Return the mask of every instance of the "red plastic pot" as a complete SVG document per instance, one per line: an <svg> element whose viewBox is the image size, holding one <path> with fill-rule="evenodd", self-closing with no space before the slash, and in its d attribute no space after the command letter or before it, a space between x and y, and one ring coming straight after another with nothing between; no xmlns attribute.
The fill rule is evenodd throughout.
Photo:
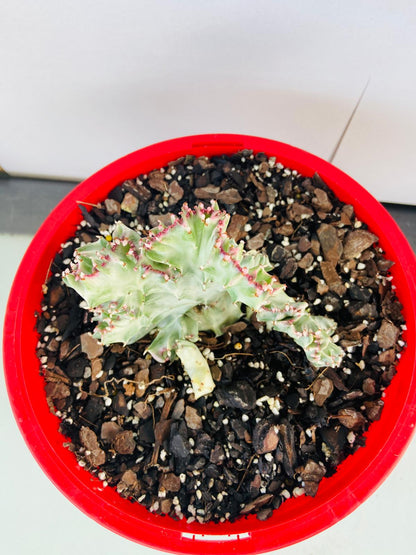
<svg viewBox="0 0 416 555"><path fill-rule="evenodd" d="M12 287L5 318L4 364L10 401L22 434L37 461L56 486L81 510L108 528L130 539L158 549L180 553L258 553L289 545L318 533L346 516L369 496L389 474L410 441L416 420L416 258L406 239L394 221L382 206L357 183L341 171L325 161L301 150L279 142L255 137L236 135L199 135L162 142L134 152L112 163L80 184L53 211L36 234L23 259ZM123 499L111 488L103 488L101 482L79 466L74 455L63 446L63 436L58 432L59 420L49 412L44 392L44 385L35 351L38 339L35 329L35 312L40 309L42 285L48 272L50 261L63 243L72 235L81 217L76 201L95 203L104 199L111 189L125 180L158 168L185 154L210 155L235 152L242 149L249 149L275 156L279 162L307 176L317 172L342 201L354 205L356 213L378 237L387 257L395 262L392 272L407 324L405 339L408 343L397 367L397 374L386 391L385 406L380 420L372 424L367 434L367 445L343 462L334 476L323 480L315 498L304 496L286 501L269 520L262 522L251 516L233 523L215 524L191 524L151 514L143 507Z"/></svg>

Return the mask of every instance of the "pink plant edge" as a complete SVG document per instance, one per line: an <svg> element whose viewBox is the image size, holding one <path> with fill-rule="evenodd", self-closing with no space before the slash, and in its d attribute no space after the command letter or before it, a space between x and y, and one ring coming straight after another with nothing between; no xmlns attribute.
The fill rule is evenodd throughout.
<svg viewBox="0 0 416 555"><path fill-rule="evenodd" d="M393 469L412 437L416 420L416 257L400 229L382 205L355 181L331 164L302 150L277 141L252 136L229 134L209 134L179 138L158 143L136 151L108 165L84 181L65 197L44 222L30 244L18 270L11 290L6 312L4 330L4 367L10 403L22 434L34 457L51 480L76 506L105 527L129 539L159 550L177 553L238 554L261 553L294 544L326 529L350 513L378 487ZM38 339L35 329L35 312L39 311L42 296L41 287L48 272L50 262L62 243L72 235L81 217L76 201L95 203L103 200L111 189L125 180L158 168L186 154L210 156L235 152L244 148L276 157L277 161L309 177L317 172L342 201L353 205L357 214L379 238L387 257L395 262L392 273L407 325L404 338L408 344L397 367L397 374L386 391L385 406L380 420L372 424L367 434L367 445L343 462L334 476L323 480L314 499L304 496L286 501L267 521L261 522L253 515L233 523L213 524L188 523L151 514L143 507L123 499L112 488L103 488L101 482L79 466L74 455L63 446L64 438L58 431L59 419L51 414L47 405L35 350Z"/></svg>

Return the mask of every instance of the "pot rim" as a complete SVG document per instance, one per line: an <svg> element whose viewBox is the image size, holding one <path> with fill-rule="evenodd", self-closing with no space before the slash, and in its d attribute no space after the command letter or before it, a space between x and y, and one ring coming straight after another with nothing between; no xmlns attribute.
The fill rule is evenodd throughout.
<svg viewBox="0 0 416 555"><path fill-rule="evenodd" d="M25 441L39 464L51 480L77 507L108 528L130 539L157 549L180 553L258 553L290 545L320 532L346 516L367 498L391 472L411 439L416 424L416 258L405 237L393 219L380 203L344 172L322 159L298 148L273 140L238 134L202 134L163 141L133 152L108 165L82 182L64 198L45 220L29 246L17 272L10 294L4 323L3 358L8 393L15 417ZM380 420L371 425L365 446L341 463L333 477L323 480L315 497L289 499L265 522L257 521L255 514L232 523L212 524L187 523L151 514L142 506L130 503L78 465L74 455L63 445L63 437L58 431L59 419L50 413L43 389L43 378L32 369L40 367L35 351L37 342L34 313L40 309L41 287L47 275L50 261L63 242L70 237L82 218L76 201L95 202L103 199L111 189L125 180L161 167L170 161L186 154L210 156L235 152L246 149L276 157L277 161L306 176L312 176L316 171L342 201L353 205L356 213L379 238L386 257L395 262L392 273L407 325L404 337L407 344L397 367L397 374L386 391L385 404Z"/></svg>

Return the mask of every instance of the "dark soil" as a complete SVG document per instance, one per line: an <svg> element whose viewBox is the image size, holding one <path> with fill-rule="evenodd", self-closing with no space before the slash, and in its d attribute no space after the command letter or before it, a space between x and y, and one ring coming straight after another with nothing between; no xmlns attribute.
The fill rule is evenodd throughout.
<svg viewBox="0 0 416 555"><path fill-rule="evenodd" d="M321 478L335 473L338 464L365 443L364 431L382 414L384 392L395 373L395 365L404 345L400 338L405 325L388 271L391 266L376 243L377 239L355 216L353 206L342 204L317 175L307 179L261 155L245 151L232 155L211 158L187 156L165 167L117 186L103 203L93 207L80 205L84 220L53 261L51 278L47 283L42 311L37 325L40 338L38 349L49 408L61 418L61 430L79 462L107 485L115 487L121 496L140 502L153 512L201 522L231 520L254 511L259 519L267 519L286 498L316 494ZM221 337L202 335L200 347L209 362L216 386L213 394L195 401L188 379L176 361L163 366L144 354L148 338L128 346L102 347L91 335L94 327L77 294L64 286L60 278L78 245L111 234L112 224L118 220L145 233L160 221L170 223L169 214L177 214L183 202L208 204L212 198L233 216L227 232L235 239L244 241L247 249L262 249L270 256L276 276L287 285L287 294L308 302L313 313L329 316L338 322L337 335L346 355L340 368L313 369L295 342L278 332L266 333L256 320L243 320L231 326Z"/></svg>

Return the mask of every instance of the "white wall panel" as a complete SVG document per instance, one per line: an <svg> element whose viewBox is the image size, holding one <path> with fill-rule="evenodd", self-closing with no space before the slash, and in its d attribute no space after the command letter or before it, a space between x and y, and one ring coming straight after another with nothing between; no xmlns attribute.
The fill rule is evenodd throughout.
<svg viewBox="0 0 416 555"><path fill-rule="evenodd" d="M416 113L411 98L414 88L413 72L403 64L398 68L397 57L405 57L416 47L415 10L411 1L371 0L366 2L318 0L314 1L240 0L197 2L190 0L73 0L69 3L50 0L3 0L0 6L1 26L0 49L0 163L8 172L66 177L84 177L115 158L142 146L171 137L204 132L237 132L265 136L295 144L325 158L329 156L368 77L376 73L378 80L372 80L369 86L381 90L377 119L393 117L389 112L394 106L395 91L387 88L391 68L396 68L396 78L411 91L401 108L404 113ZM366 182L366 162L340 151L337 161L355 177L361 178L377 197L380 180ZM360 135L358 150L362 154L369 151L375 138L369 133ZM412 192L400 181L404 197L410 201ZM416 131L414 119L405 117L407 128ZM377 138L379 129L371 120L369 124ZM402 157L399 166L406 165Z"/></svg>
<svg viewBox="0 0 416 555"><path fill-rule="evenodd" d="M408 204L416 204L415 154L416 150L416 72L412 72L409 67L409 71L404 69L399 79L393 78L386 83L381 75L375 76L369 86L338 152L334 160L335 164L351 175L380 200ZM416 50L413 55L416 61ZM402 82L407 78L408 82Z"/></svg>

